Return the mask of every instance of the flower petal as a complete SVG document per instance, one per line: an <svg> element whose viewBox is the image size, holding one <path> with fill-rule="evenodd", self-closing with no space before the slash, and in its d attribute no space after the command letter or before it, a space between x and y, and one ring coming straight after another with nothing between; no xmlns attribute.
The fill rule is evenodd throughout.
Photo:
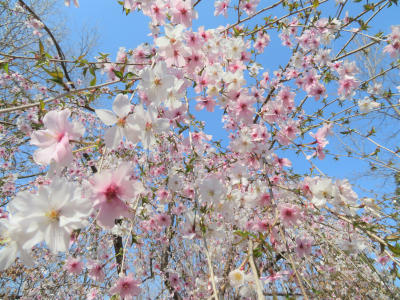
<svg viewBox="0 0 400 300"><path fill-rule="evenodd" d="M36 163L40 165L48 165L54 157L54 154L56 150L57 146L57 144L54 144L50 146L45 148L37 149L34 153L33 158Z"/></svg>
<svg viewBox="0 0 400 300"><path fill-rule="evenodd" d="M97 115L103 123L109 126L110 126L114 125L117 121L117 118L111 111L103 109L96 109L95 111Z"/></svg>
<svg viewBox="0 0 400 300"><path fill-rule="evenodd" d="M32 132L30 144L40 147L47 147L56 142L56 137L48 130L39 130Z"/></svg>
<svg viewBox="0 0 400 300"><path fill-rule="evenodd" d="M18 252L17 246L15 243L11 243L11 244L5 247L0 250L0 271L4 270L11 266L11 264L15 261L17 254L17 250Z"/></svg>
<svg viewBox="0 0 400 300"><path fill-rule="evenodd" d="M117 115L119 118L123 118L127 116L130 112L131 108L131 105L128 96L122 94L118 94L116 97L112 106L113 110Z"/></svg>
<svg viewBox="0 0 400 300"><path fill-rule="evenodd" d="M123 138L121 130L118 126L115 126L108 129L107 130L104 138L106 146L111 149L114 149L118 147L120 143Z"/></svg>
<svg viewBox="0 0 400 300"><path fill-rule="evenodd" d="M60 252L64 252L68 250L69 240L69 236L70 236L66 230L58 225L57 223L52 223L54 224L49 224L45 231L45 241L47 244L50 250L54 253Z"/></svg>
<svg viewBox="0 0 400 300"><path fill-rule="evenodd" d="M70 115L70 111L67 109L65 109L61 111L55 111L55 110L48 112L45 116L44 115L43 122L46 128L53 132L60 133L58 132L63 132L65 128L68 123L68 118Z"/></svg>

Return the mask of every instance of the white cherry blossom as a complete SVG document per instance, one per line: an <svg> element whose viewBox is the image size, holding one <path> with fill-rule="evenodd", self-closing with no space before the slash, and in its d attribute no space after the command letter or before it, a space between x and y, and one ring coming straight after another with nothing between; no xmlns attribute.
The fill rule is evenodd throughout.
<svg viewBox="0 0 400 300"><path fill-rule="evenodd" d="M96 109L96 113L97 115L105 125L112 126L106 130L104 139L107 147L113 149L118 147L124 137L133 143L138 143L138 132L139 128L133 124L133 115L130 114L131 109L131 105L128 97L122 94L118 94L115 99L112 106L114 113L109 110L101 109Z"/></svg>

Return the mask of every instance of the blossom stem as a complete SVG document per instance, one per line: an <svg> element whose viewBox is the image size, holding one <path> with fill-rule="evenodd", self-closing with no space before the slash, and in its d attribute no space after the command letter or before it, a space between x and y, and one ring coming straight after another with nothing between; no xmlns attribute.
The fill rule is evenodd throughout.
<svg viewBox="0 0 400 300"><path fill-rule="evenodd" d="M207 258L208 265L211 279L213 289L214 299L217 300L219 299L217 290L216 285L215 278L213 270L211 258L208 248L206 240L204 236L203 237L203 241L205 246L205 250Z"/></svg>
<svg viewBox="0 0 400 300"><path fill-rule="evenodd" d="M259 299L264 299L263 293L263 289L261 285L256 267L254 262L253 251L253 243L251 239L249 239L248 244L248 249L249 261L253 275L254 280L256 285L257 297Z"/></svg>

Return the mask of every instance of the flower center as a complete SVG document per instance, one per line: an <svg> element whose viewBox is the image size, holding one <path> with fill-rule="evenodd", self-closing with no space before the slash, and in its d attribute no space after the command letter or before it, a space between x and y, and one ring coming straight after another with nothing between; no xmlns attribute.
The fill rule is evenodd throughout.
<svg viewBox="0 0 400 300"><path fill-rule="evenodd" d="M126 117L122 118L120 118L117 122L117 126L124 127L126 123Z"/></svg>
<svg viewBox="0 0 400 300"><path fill-rule="evenodd" d="M60 132L57 136L57 142L60 142L63 138L65 135L65 134L63 131L61 134Z"/></svg>
<svg viewBox="0 0 400 300"><path fill-rule="evenodd" d="M237 281L241 281L242 277L242 274L238 272L234 274L234 279Z"/></svg>
<svg viewBox="0 0 400 300"><path fill-rule="evenodd" d="M119 188L113 184L111 184L107 189L105 192L105 196L107 200L107 202L110 202L116 198L117 198L119 192Z"/></svg>
<svg viewBox="0 0 400 300"><path fill-rule="evenodd" d="M49 218L52 222L59 221L60 213L60 211L58 210L53 209L49 211L44 215Z"/></svg>
<svg viewBox="0 0 400 300"><path fill-rule="evenodd" d="M155 78L153 82L155 86L161 86L162 84L162 82L160 78Z"/></svg>
<svg viewBox="0 0 400 300"><path fill-rule="evenodd" d="M130 284L128 282L124 282L122 285L122 288L125 289L129 289L130 288Z"/></svg>
<svg viewBox="0 0 400 300"><path fill-rule="evenodd" d="M146 123L145 127L146 131L150 131L152 128L152 123L150 122L146 122Z"/></svg>
<svg viewBox="0 0 400 300"><path fill-rule="evenodd" d="M285 214L287 217L291 217L293 214L291 210L287 210L286 209Z"/></svg>

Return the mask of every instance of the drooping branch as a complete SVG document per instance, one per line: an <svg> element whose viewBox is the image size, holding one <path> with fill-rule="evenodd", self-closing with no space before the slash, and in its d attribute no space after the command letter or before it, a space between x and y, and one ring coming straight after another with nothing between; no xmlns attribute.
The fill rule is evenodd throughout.
<svg viewBox="0 0 400 300"><path fill-rule="evenodd" d="M44 104L50 103L58 99L60 99L68 96L73 94L77 94L81 92L86 91L95 90L102 87L114 84L120 82L120 80L116 80L114 81L108 82L93 86L83 88L66 92L55 97L32 103L15 107L0 109L0 114L11 112L19 110L22 110L30 108Z"/></svg>

